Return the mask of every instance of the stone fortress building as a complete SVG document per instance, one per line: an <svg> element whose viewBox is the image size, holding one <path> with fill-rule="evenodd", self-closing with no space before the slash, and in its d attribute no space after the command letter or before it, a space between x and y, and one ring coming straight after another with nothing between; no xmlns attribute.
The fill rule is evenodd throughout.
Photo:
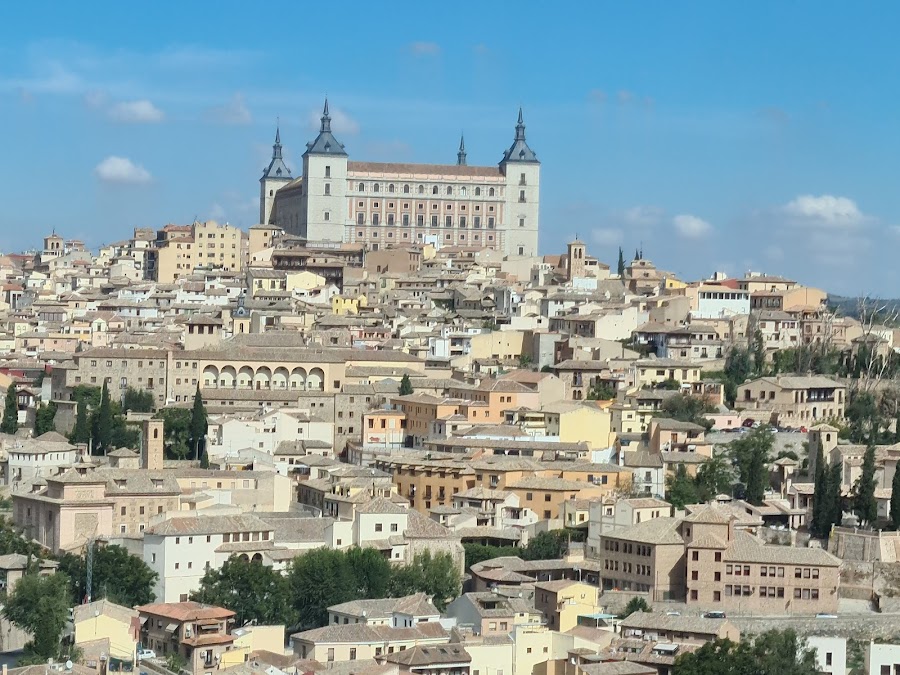
<svg viewBox="0 0 900 675"><path fill-rule="evenodd" d="M302 176L294 178L283 157L279 129L276 133L272 159L260 180L260 223L271 224L311 242L362 243L370 250L394 246L431 243L436 246L492 248L507 256L535 256L538 250L540 163L526 141L523 114L520 107L513 141L497 166L468 166L464 142L461 138L456 164L424 164L351 161L344 145L334 137L326 98L318 136L308 144L303 155Z"/></svg>

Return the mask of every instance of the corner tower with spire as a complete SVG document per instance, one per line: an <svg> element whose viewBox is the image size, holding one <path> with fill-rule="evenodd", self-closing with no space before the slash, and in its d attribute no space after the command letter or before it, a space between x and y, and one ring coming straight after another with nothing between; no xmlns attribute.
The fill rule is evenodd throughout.
<svg viewBox="0 0 900 675"><path fill-rule="evenodd" d="M500 170L506 179L507 225L505 248L510 256L534 256L538 254L538 236L540 181L540 163L535 152L527 145L523 110L520 106L518 115L513 143L504 153L499 165Z"/></svg>
<svg viewBox="0 0 900 675"><path fill-rule="evenodd" d="M260 182L260 224L269 225L272 217L272 210L275 200L275 193L282 187L293 180L290 170L283 160L279 123L276 127L276 133L272 156L269 166L264 169Z"/></svg>
<svg viewBox="0 0 900 675"><path fill-rule="evenodd" d="M457 166L467 166L467 155L465 147L464 135L461 134L459 149L457 155Z"/></svg>
<svg viewBox="0 0 900 675"><path fill-rule="evenodd" d="M310 241L349 241L348 196L348 155L343 144L338 141L332 131L328 100L326 97L320 119L320 129L315 139L307 144L303 157L303 186L296 226L292 231Z"/></svg>

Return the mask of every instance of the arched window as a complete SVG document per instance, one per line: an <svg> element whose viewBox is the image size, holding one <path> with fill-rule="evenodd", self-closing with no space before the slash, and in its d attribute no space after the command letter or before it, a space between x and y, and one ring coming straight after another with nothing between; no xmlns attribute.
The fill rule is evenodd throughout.
<svg viewBox="0 0 900 675"><path fill-rule="evenodd" d="M379 192L380 190L380 185L377 183L376 182L373 186L373 192Z"/></svg>
<svg viewBox="0 0 900 675"><path fill-rule="evenodd" d="M432 194L434 195L438 195L439 191L438 188L439 187L435 185L432 189Z"/></svg>
<svg viewBox="0 0 900 675"><path fill-rule="evenodd" d="M424 192L424 185L422 185L420 184L417 189L418 194L423 194Z"/></svg>
<svg viewBox="0 0 900 675"><path fill-rule="evenodd" d="M409 194L410 192L410 186L407 184L405 184L403 188L403 193L405 194Z"/></svg>
<svg viewBox="0 0 900 675"><path fill-rule="evenodd" d="M464 186L460 188L460 195L462 196L466 196L467 194L467 188Z"/></svg>
<svg viewBox="0 0 900 675"><path fill-rule="evenodd" d="M489 191L489 196L491 196L491 197L495 196L495 190L494 188L490 188Z"/></svg>
<svg viewBox="0 0 900 675"><path fill-rule="evenodd" d="M364 192L365 188L364 182L363 184L362 182L358 184L358 191L363 192Z"/></svg>
<svg viewBox="0 0 900 675"><path fill-rule="evenodd" d="M446 190L446 194L448 195L452 195L452 188L451 186L447 186Z"/></svg>
<svg viewBox="0 0 900 675"><path fill-rule="evenodd" d="M388 188L388 192L390 193L394 193L395 189L394 184L389 184Z"/></svg>
<svg viewBox="0 0 900 675"><path fill-rule="evenodd" d="M480 196L481 194L481 189L480 187L476 187L474 192L475 196Z"/></svg>

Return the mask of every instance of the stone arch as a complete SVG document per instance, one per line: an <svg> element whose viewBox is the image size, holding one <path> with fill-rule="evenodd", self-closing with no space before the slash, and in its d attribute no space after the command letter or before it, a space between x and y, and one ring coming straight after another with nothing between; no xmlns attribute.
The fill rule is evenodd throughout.
<svg viewBox="0 0 900 675"><path fill-rule="evenodd" d="M307 390L320 391L324 390L324 372L321 368L315 367L310 370L307 380Z"/></svg>
<svg viewBox="0 0 900 675"><path fill-rule="evenodd" d="M204 384L204 388L213 388L217 387L219 374L218 368L212 365L207 365L204 369L203 374Z"/></svg>
<svg viewBox="0 0 900 675"><path fill-rule="evenodd" d="M261 553L257 552L253 556L251 560L252 563L262 564L263 559Z"/></svg>
<svg viewBox="0 0 900 675"><path fill-rule="evenodd" d="M307 374L305 370L301 367L295 367L290 374L289 385L291 389L304 389L306 384Z"/></svg>
<svg viewBox="0 0 900 675"><path fill-rule="evenodd" d="M262 366L255 371L253 383L254 389L269 389L271 385L272 375L271 371L267 366Z"/></svg>
<svg viewBox="0 0 900 675"><path fill-rule="evenodd" d="M286 389L288 385L288 381L290 376L289 371L284 367L279 367L275 369L272 378L272 389Z"/></svg>
<svg viewBox="0 0 900 675"><path fill-rule="evenodd" d="M242 366L238 372L238 380L237 378L238 387L244 387L248 388L253 386L254 372L252 368L248 366Z"/></svg>
<svg viewBox="0 0 900 675"><path fill-rule="evenodd" d="M237 374L234 367L229 365L222 368L222 369L219 375L219 383L221 387L234 388L237 382Z"/></svg>

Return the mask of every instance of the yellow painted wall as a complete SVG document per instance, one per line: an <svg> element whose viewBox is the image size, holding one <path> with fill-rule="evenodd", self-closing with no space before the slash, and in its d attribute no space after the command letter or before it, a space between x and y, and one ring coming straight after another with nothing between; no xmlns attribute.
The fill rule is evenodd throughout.
<svg viewBox="0 0 900 675"><path fill-rule="evenodd" d="M130 625L102 614L75 624L75 645L105 638L109 639L111 656L117 658L131 660L135 654L136 642L131 636Z"/></svg>

